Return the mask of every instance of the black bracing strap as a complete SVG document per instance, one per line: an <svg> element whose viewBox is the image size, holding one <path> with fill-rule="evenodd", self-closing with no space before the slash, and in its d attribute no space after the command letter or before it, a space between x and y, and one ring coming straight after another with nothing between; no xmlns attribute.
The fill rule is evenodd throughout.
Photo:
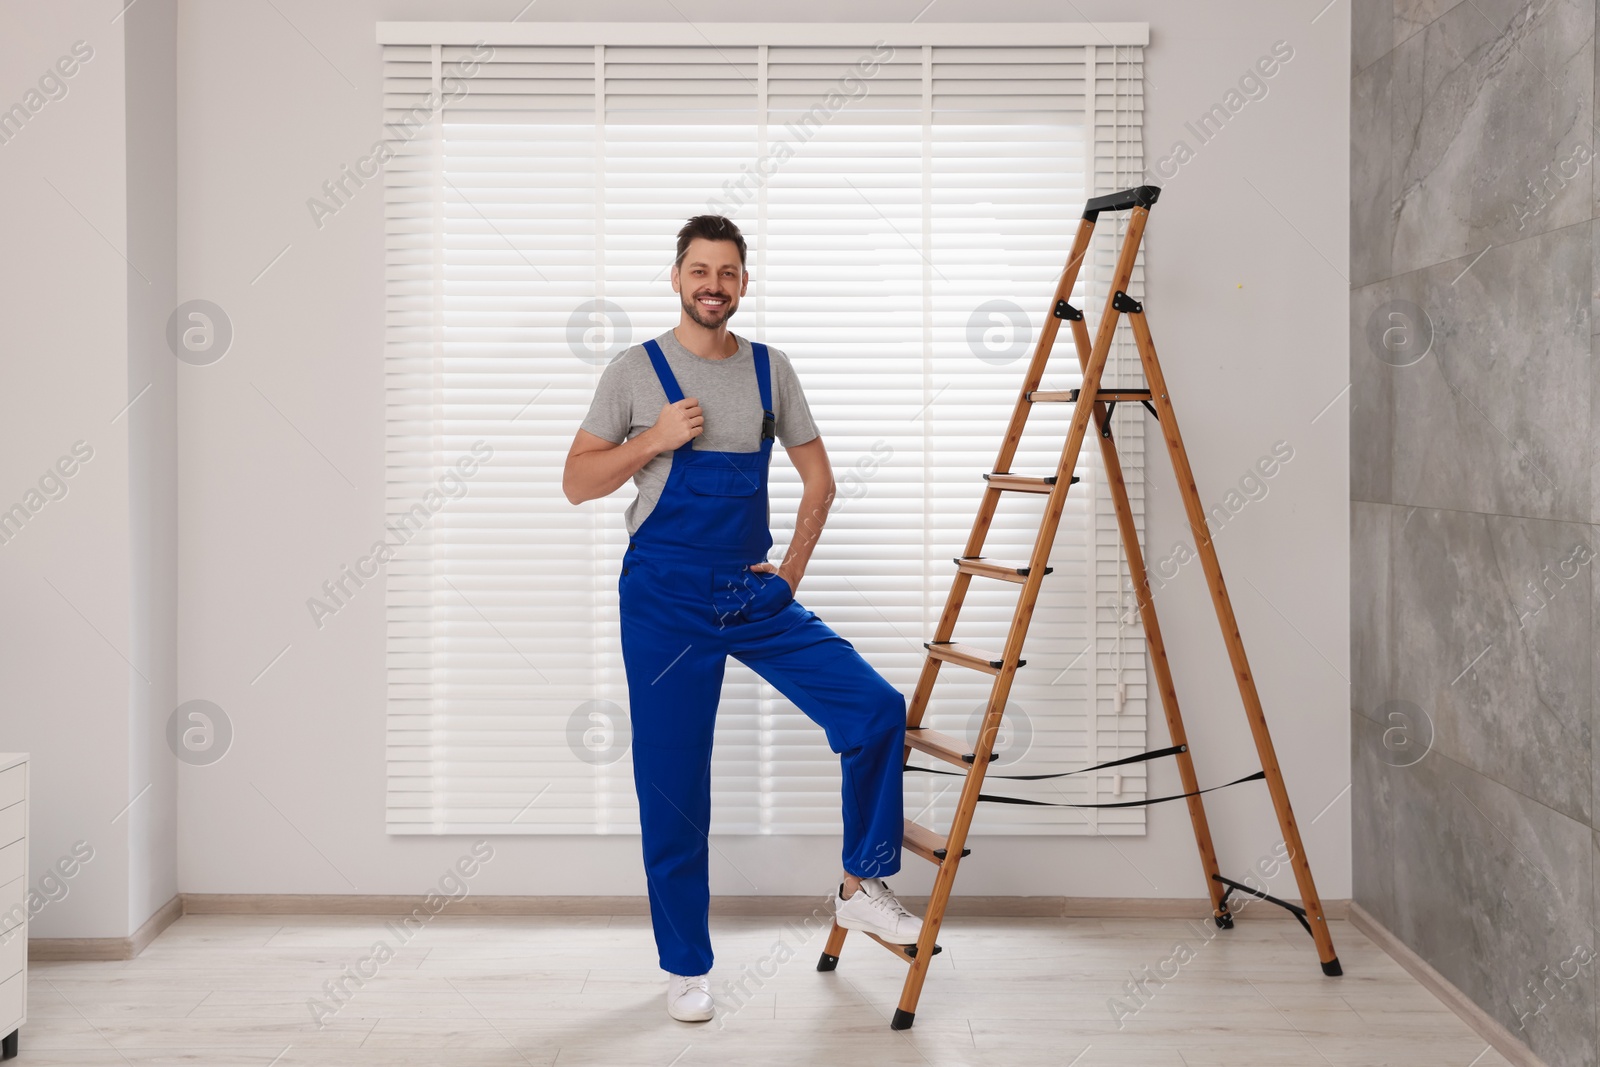
<svg viewBox="0 0 1600 1067"><path fill-rule="evenodd" d="M1227 783L1191 792L1135 801L1078 804L1040 801L980 793L977 800L1017 805L1075 808L1121 808L1153 805L1192 797L1251 781L1265 779L1264 771L1258 771ZM940 774L951 773L906 765L905 770Z"/></svg>
<svg viewBox="0 0 1600 1067"><path fill-rule="evenodd" d="M1259 771L1231 782L1197 791L1138 801L1080 804L1070 804L1038 801L984 794L980 794L978 800L983 801L1034 806L1053 806L1073 808L1120 808L1153 805L1188 798L1231 786L1265 778L1264 771Z"/></svg>
<svg viewBox="0 0 1600 1067"><path fill-rule="evenodd" d="M1142 762L1187 751L1186 746L1181 745L1151 751L1088 767L1065 772L1031 775L1004 775L990 774L985 777L1022 781L1034 781L1065 777L1113 767ZM904 769L933 774L967 777L962 772L946 771L930 768L924 768L906 765Z"/></svg>

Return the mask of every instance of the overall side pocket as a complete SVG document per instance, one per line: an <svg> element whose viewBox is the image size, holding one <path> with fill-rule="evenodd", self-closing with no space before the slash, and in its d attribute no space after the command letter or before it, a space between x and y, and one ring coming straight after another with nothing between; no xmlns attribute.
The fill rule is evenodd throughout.
<svg viewBox="0 0 1600 1067"><path fill-rule="evenodd" d="M793 589L783 577L773 572L749 572L758 582L754 595L744 609L745 618L750 621L760 621L776 615L795 600Z"/></svg>

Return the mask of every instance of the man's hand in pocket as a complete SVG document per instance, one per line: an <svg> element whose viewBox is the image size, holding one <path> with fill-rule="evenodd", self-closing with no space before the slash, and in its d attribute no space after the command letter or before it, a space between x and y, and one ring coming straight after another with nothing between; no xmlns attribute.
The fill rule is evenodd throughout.
<svg viewBox="0 0 1600 1067"><path fill-rule="evenodd" d="M792 573L771 562L764 562L750 565L748 569L754 572L772 573L783 579L790 588L792 594L796 592L801 577L801 573Z"/></svg>

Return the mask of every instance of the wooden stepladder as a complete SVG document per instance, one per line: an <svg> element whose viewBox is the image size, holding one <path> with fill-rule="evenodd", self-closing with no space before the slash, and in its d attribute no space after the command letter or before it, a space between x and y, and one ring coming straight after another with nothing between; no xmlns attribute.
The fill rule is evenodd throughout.
<svg viewBox="0 0 1600 1067"><path fill-rule="evenodd" d="M954 560L957 570L908 711L906 758L916 751L957 767L965 778L952 824L946 835L907 820L903 847L937 865L937 874L917 944L903 947L873 938L910 965L892 1028L911 1027L961 859L970 852L965 845L983 784L1023 646L1070 485L1093 418L1148 647L1170 735L1171 747L1113 764L1171 755L1176 759L1184 792L1168 799L1186 799L1218 927L1232 928L1229 895L1236 891L1288 908L1313 937L1325 975L1342 974L1292 809L1142 304L1127 295L1149 210L1159 197L1159 187L1144 186L1088 200L1015 407L962 556ZM1110 410L1119 402L1140 403L1161 426L1262 768L1239 782L1261 779L1267 783L1303 904L1295 905L1220 874L1198 783L1110 423ZM921 726L942 664L992 674L994 681L977 742L973 745ZM1082 313L1068 303L1101 212L1131 212L1103 314L1092 342ZM1003 650L988 652L952 639L966 592L974 577L1019 584L1020 592ZM999 562L982 556L985 538L1003 495L1015 492L1048 495L1044 515L1030 558L1024 563ZM1042 403L1073 403L1074 413L1055 474L1043 478L1010 472L1030 410ZM1127 316L1147 385L1145 389L1100 388L1118 321ZM1054 391L1038 389L1062 321L1069 322L1082 374L1079 389ZM834 970L848 930L834 925L817 969Z"/></svg>

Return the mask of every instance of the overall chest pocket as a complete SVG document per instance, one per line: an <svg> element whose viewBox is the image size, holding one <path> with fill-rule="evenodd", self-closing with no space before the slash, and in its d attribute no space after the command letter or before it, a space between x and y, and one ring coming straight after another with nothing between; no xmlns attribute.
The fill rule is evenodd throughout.
<svg viewBox="0 0 1600 1067"><path fill-rule="evenodd" d="M685 472L685 484L692 493L704 496L740 497L753 495L761 487L758 471L732 467L708 467L694 466Z"/></svg>

